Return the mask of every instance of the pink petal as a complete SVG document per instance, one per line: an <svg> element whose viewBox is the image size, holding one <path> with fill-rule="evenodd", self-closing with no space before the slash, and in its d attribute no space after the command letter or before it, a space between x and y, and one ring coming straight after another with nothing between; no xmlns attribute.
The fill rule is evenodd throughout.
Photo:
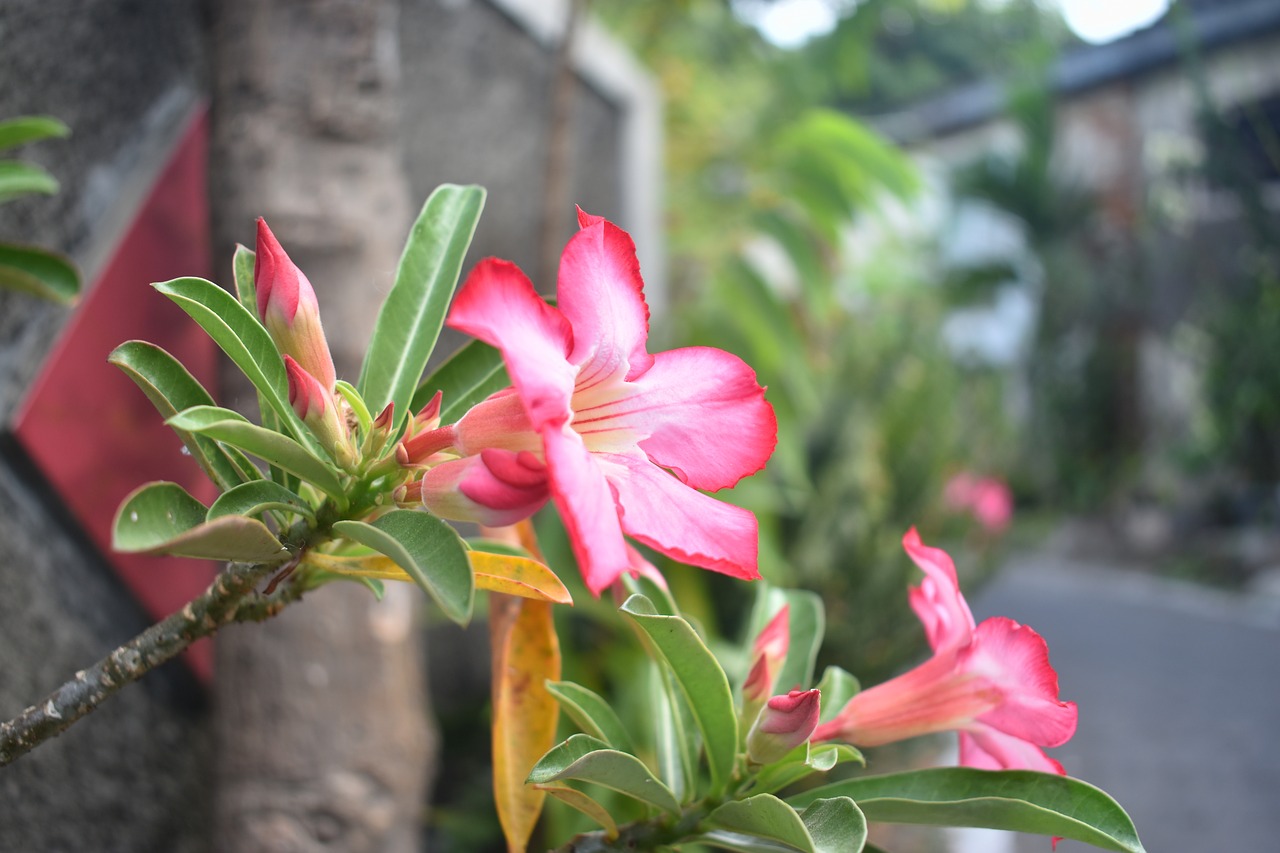
<svg viewBox="0 0 1280 853"><path fill-rule="evenodd" d="M611 223L580 212L580 223L584 217L591 223L572 237L561 256L558 281L558 306L573 328L573 346L569 361L580 366L585 381L623 374L629 379L648 370L653 360L646 350L648 331L648 309L643 296L643 285L633 242L628 234Z"/></svg>
<svg viewBox="0 0 1280 853"><path fill-rule="evenodd" d="M686 486L643 457L597 453L596 457L615 491L620 508L622 528L635 539L681 562L749 580L758 579L758 529L755 516L746 510L714 499Z"/></svg>
<svg viewBox="0 0 1280 853"><path fill-rule="evenodd" d="M588 588L597 596L631 568L620 523L615 496L600 467L585 447L580 437L567 426L562 428L549 427L543 431L544 449L553 499L566 527L575 556Z"/></svg>
<svg viewBox="0 0 1280 853"><path fill-rule="evenodd" d="M729 487L764 467L777 442L777 420L752 369L734 355L714 348L694 347L658 353L651 368L631 382L632 393L618 401L576 414L579 427L591 417L615 419L645 437L639 445L653 461L671 470L687 484L697 489L714 490Z"/></svg>
<svg viewBox="0 0 1280 853"><path fill-rule="evenodd" d="M1065 775L1065 770L1059 762L1048 756L1039 747L1013 736L1002 733L988 726L978 724L966 732L959 733L959 762L961 766L990 770L1023 769Z"/></svg>
<svg viewBox="0 0 1280 853"><path fill-rule="evenodd" d="M922 623L931 646L936 652L968 642L975 625L973 616L959 589L954 563L944 551L923 545L916 528L912 527L903 537L903 545L909 556L926 575L920 586L912 588L908 594L910 605Z"/></svg>
<svg viewBox="0 0 1280 853"><path fill-rule="evenodd" d="M512 263L495 259L484 259L472 272L456 297L449 318L449 325L500 349L533 428L540 431L544 426L564 424L568 419L576 369L565 359L573 345L573 332L562 314L538 297L527 277Z"/></svg>
<svg viewBox="0 0 1280 853"><path fill-rule="evenodd" d="M971 660L971 667L998 685L1006 697L1000 706L980 716L979 721L1001 731L1040 746L1058 746L1070 739L1075 732L1078 714L1075 703L1059 701L1058 678L1049 661L1047 644L1037 632L1006 617L995 617L983 621L976 629L973 646L975 653Z"/></svg>

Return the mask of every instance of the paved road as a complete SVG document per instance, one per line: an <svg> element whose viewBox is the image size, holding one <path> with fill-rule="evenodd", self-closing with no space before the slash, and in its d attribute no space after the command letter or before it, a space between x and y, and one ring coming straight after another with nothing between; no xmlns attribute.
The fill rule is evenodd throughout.
<svg viewBox="0 0 1280 853"><path fill-rule="evenodd" d="M976 618L1004 614L1035 628L1047 639L1064 698L1080 704L1080 724L1074 740L1054 752L1071 774L1086 779L1112 794L1130 813L1150 853L1251 852L1280 851L1280 597L1230 595L1043 554L1014 559L1009 568L972 601ZM1048 853L1045 838L1019 838L1016 850ZM1094 847L1063 841L1057 853L1081 853Z"/></svg>

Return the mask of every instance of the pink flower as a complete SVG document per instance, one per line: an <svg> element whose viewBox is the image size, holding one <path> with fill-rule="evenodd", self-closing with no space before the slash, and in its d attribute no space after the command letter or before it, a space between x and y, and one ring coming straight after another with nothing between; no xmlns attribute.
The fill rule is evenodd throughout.
<svg viewBox="0 0 1280 853"><path fill-rule="evenodd" d="M786 694L770 698L757 718L746 739L748 758L758 764L768 764L779 760L796 747L808 741L818 725L820 712L820 691L816 689L806 690L793 690Z"/></svg>
<svg viewBox="0 0 1280 853"><path fill-rule="evenodd" d="M263 219L258 218L254 279L259 316L281 353L292 357L330 393L335 387L336 374L332 358L321 324L316 296L306 276L293 264Z"/></svg>
<svg viewBox="0 0 1280 853"><path fill-rule="evenodd" d="M1029 769L1064 774L1061 764L1045 755L1041 748L1062 745L1074 734L1077 720L1076 704L1059 701L1057 675L1049 663L1047 644L1037 632L1005 617L990 618L977 626L959 588L953 561L944 551L923 545L914 527L904 537L904 548L926 575L921 584L909 591L910 604L922 622L934 655L930 660L896 678L855 695L834 719L818 727L816 740L841 739L860 746L874 746L931 733L954 730L960 735L960 763L967 766L986 769Z"/></svg>
<svg viewBox="0 0 1280 853"><path fill-rule="evenodd" d="M634 247L629 235L609 222L579 211L580 229L561 255L557 308L546 304L516 265L493 259L482 261L459 290L448 324L502 350L515 390L502 392L475 406L455 425L417 436L405 444L403 457L410 465L449 447L465 458L490 449L532 453L545 464L551 497L561 514L587 585L597 596L630 567L623 533L679 561L746 579L757 579L757 522L751 513L700 493L729 487L764 466L776 443L776 419L752 370L737 357L716 349L695 347L654 354L647 352L648 312Z"/></svg>

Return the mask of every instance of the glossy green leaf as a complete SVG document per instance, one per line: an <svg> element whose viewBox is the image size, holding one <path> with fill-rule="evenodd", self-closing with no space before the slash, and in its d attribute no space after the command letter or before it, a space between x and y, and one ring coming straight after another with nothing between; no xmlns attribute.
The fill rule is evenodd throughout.
<svg viewBox="0 0 1280 853"><path fill-rule="evenodd" d="M16 118L0 121L0 150L5 150L24 144L49 138L62 138L70 135L70 129L65 123L51 116L22 116Z"/></svg>
<svg viewBox="0 0 1280 853"><path fill-rule="evenodd" d="M40 194L51 195L56 193L60 187L58 181L44 169L36 165L10 160L0 160L0 203L28 194Z"/></svg>
<svg viewBox="0 0 1280 853"><path fill-rule="evenodd" d="M441 424L453 424L473 406L492 394L511 385L500 351L480 341L471 341L463 346L426 378L417 388L410 404L410 412L420 411L438 391L442 394Z"/></svg>
<svg viewBox="0 0 1280 853"><path fill-rule="evenodd" d="M686 840L739 853L793 853L798 849L793 846L747 834L733 832L726 830L713 830Z"/></svg>
<svg viewBox="0 0 1280 853"><path fill-rule="evenodd" d="M852 798L870 821L982 827L1071 838L1119 853L1142 853L1143 849L1130 818L1110 796L1090 784L1069 777L1026 771L988 771L965 768L939 768L897 774L859 777L809 790L788 800L796 808L823 798L846 796Z"/></svg>
<svg viewBox="0 0 1280 853"><path fill-rule="evenodd" d="M167 421L170 426L206 436L231 445L298 476L340 501L345 501L345 491L334 467L289 437L251 423L237 412L214 406L197 406L178 413Z"/></svg>
<svg viewBox="0 0 1280 853"><path fill-rule="evenodd" d="M206 523L206 508L177 484L168 482L153 482L139 488L127 496L117 513L113 526L113 549L126 553L166 554L216 560L260 563L281 561L289 556L282 545L260 521L237 516L228 516Z"/></svg>
<svg viewBox="0 0 1280 853"><path fill-rule="evenodd" d="M727 802L715 809L706 819L706 823L713 828L756 837L781 845L785 848L813 853L813 842L800 817L794 809L781 800L769 794L760 794L746 799Z"/></svg>
<svg viewBox="0 0 1280 853"><path fill-rule="evenodd" d="M864 847L867 835L867 823L866 818L852 799L845 797L816 800L801 813L800 817L813 841L815 853L860 853Z"/></svg>
<svg viewBox="0 0 1280 853"><path fill-rule="evenodd" d="M664 615L679 616L681 612L669 590L658 584L649 577L624 573L622 579L624 588L629 595L638 594L648 599L655 608L657 613Z"/></svg>
<svg viewBox="0 0 1280 853"><path fill-rule="evenodd" d="M629 735L613 708L599 695L587 688L572 682L548 682L547 689L558 701L561 707L585 733L594 737L621 751L633 753L634 749Z"/></svg>
<svg viewBox="0 0 1280 853"><path fill-rule="evenodd" d="M41 248L0 243L0 287L25 292L65 304L73 303L80 293L80 278L78 270L66 257Z"/></svg>
<svg viewBox="0 0 1280 853"><path fill-rule="evenodd" d="M470 620L474 599L474 583L465 545L457 534L447 523L428 513L410 510L394 510L369 523L358 521L340 521L333 525L334 531L391 559L434 599L449 619L464 625Z"/></svg>
<svg viewBox="0 0 1280 853"><path fill-rule="evenodd" d="M372 411L380 411L389 403L395 404L395 422L397 429L409 415L409 406L439 334L484 203L485 193L481 187L444 184L436 189L425 203L409 235L391 291L381 308L357 386Z"/></svg>
<svg viewBox="0 0 1280 853"><path fill-rule="evenodd" d="M283 361L268 333L255 317L229 293L211 282L197 278L182 278L152 285L176 303L203 328L245 375L259 392L262 399L286 427L291 435L315 454L324 454L314 437L297 416L288 400L287 379Z"/></svg>
<svg viewBox="0 0 1280 853"><path fill-rule="evenodd" d="M680 617L659 614L649 599L640 595L631 595L621 609L646 635L674 676L702 735L709 765L713 791L720 791L729 780L736 759L738 740L737 715L727 677L718 662L688 622Z"/></svg>
<svg viewBox="0 0 1280 853"><path fill-rule="evenodd" d="M827 722L836 716L853 696L860 692L860 684L856 677L837 666L827 666L817 688L821 691L820 722Z"/></svg>
<svg viewBox="0 0 1280 853"><path fill-rule="evenodd" d="M108 361L118 367L135 382L166 421L181 411L199 406L212 406L214 401L203 386L171 355L160 347L141 341L128 341L115 349L108 357ZM210 438L180 429L174 430L209 477L224 491L244 483L260 479L261 475L255 466L238 450L224 446Z"/></svg>
<svg viewBox="0 0 1280 853"><path fill-rule="evenodd" d="M258 317L256 297L255 268L256 252L241 244L237 244L233 256L233 276L236 297L239 303L254 317Z"/></svg>
<svg viewBox="0 0 1280 853"><path fill-rule="evenodd" d="M635 756L609 748L607 744L587 735L576 734L552 749L535 765L528 778L529 783L541 784L572 779L601 785L674 814L679 812L680 806L672 792Z"/></svg>
<svg viewBox="0 0 1280 853"><path fill-rule="evenodd" d="M666 668L656 660L648 658L645 662L647 683L646 695L649 702L649 715L653 725L654 745L659 775L680 801L685 802L694 797L699 768L700 746L697 731L678 688Z"/></svg>
<svg viewBox="0 0 1280 853"><path fill-rule="evenodd" d="M228 515L255 516L270 510L278 510L314 519L314 510L303 498L280 485L268 480L257 480L234 487L220 496L210 507L207 514L209 520Z"/></svg>

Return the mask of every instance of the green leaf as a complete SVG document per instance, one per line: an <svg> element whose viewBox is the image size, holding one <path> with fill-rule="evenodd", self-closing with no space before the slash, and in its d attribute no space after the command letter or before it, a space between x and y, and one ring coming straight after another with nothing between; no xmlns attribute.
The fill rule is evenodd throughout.
<svg viewBox="0 0 1280 853"><path fill-rule="evenodd" d="M237 244L233 257L233 276L237 300L252 317L258 317L258 311L256 299L256 285L254 276L256 256L254 251L241 244Z"/></svg>
<svg viewBox="0 0 1280 853"><path fill-rule="evenodd" d="M474 582L464 543L447 523L428 513L410 510L394 510L369 523L358 521L339 521L332 526L335 532L388 557L413 578L415 582L431 596L452 621L464 625L469 621L473 607Z"/></svg>
<svg viewBox="0 0 1280 853"><path fill-rule="evenodd" d="M650 703L650 712L653 722L655 750L659 774L680 801L688 801L695 793L699 767L700 745L695 723L669 671L657 660L647 659L645 663L648 682L646 693Z"/></svg>
<svg viewBox="0 0 1280 853"><path fill-rule="evenodd" d="M609 748L607 744L587 735L576 734L554 747L531 769L527 782L540 784L571 779L598 784L657 807L672 814L678 813L681 807L672 792L635 756Z"/></svg>
<svg viewBox="0 0 1280 853"><path fill-rule="evenodd" d="M680 611L669 590L663 587L650 578L642 575L634 575L628 572L622 575L623 585L629 595L641 595L648 599L655 608L657 613L664 615L679 616Z"/></svg>
<svg viewBox="0 0 1280 853"><path fill-rule="evenodd" d="M153 482L139 488L127 496L117 513L113 526L113 549L126 553L162 554L229 561L261 563L282 561L290 555L262 522L238 516L228 516L206 523L206 508L177 484L168 482Z"/></svg>
<svg viewBox="0 0 1280 853"><path fill-rule="evenodd" d="M372 411L380 411L389 403L395 404L395 426L397 430L409 415L409 404L436 343L461 270L462 264L484 204L485 193L481 187L444 184L429 196L409 235L397 271L395 282L379 313L357 386Z"/></svg>
<svg viewBox="0 0 1280 853"><path fill-rule="evenodd" d="M860 752L853 747L843 744L824 744L811 746L806 750L806 743L781 760L760 769L751 788L752 792L773 793L802 780L816 773L827 772L839 764L855 761L865 766L865 762Z"/></svg>
<svg viewBox="0 0 1280 853"><path fill-rule="evenodd" d="M713 830L702 834L691 837L688 841L704 844L741 853L794 853L795 847L750 835L723 830Z"/></svg>
<svg viewBox="0 0 1280 853"><path fill-rule="evenodd" d="M262 398L295 438L315 454L323 455L323 451L311 433L300 420L289 403L287 389L287 378L282 358L267 332L254 315L242 306L231 294L209 281L187 277L153 285L156 290L172 299L208 333L259 391Z"/></svg>
<svg viewBox="0 0 1280 853"><path fill-rule="evenodd" d="M583 814L603 827L608 838L613 839L618 837L618 829L615 821L607 809L589 795L565 785L548 784L534 786L556 798Z"/></svg>
<svg viewBox="0 0 1280 853"><path fill-rule="evenodd" d="M0 160L0 203L24 195L36 193L50 195L57 193L59 186L58 181L44 169L36 165L10 160Z"/></svg>
<svg viewBox="0 0 1280 853"><path fill-rule="evenodd" d="M357 420L359 429L359 433L361 437L367 436L372 427L372 417L363 400L353 386L343 380L337 380L335 384L335 391L346 400Z"/></svg>
<svg viewBox="0 0 1280 853"><path fill-rule="evenodd" d="M335 468L286 435L252 424L237 412L214 406L198 406L184 410L171 418L166 422L174 428L201 434L236 447L286 471L295 474L341 502L346 502L346 494Z"/></svg>
<svg viewBox="0 0 1280 853"><path fill-rule="evenodd" d="M713 810L706 820L707 824L714 828L756 837L781 845L785 848L813 853L814 849L813 842L800 817L793 808L781 800L769 794L761 794L742 800L728 802Z"/></svg>
<svg viewBox="0 0 1280 853"><path fill-rule="evenodd" d="M681 617L658 614L649 598L633 594L620 608L645 634L675 677L702 734L710 770L713 792L719 792L729 780L736 759L738 739L737 715L727 677L718 662L688 622Z"/></svg>
<svg viewBox="0 0 1280 853"><path fill-rule="evenodd" d="M572 682L548 682L546 688L557 700L562 708L586 733L621 751L633 753L634 749L629 735L612 707L599 695L587 688Z"/></svg>
<svg viewBox="0 0 1280 853"><path fill-rule="evenodd" d="M301 497L280 485L267 480L258 480L239 485L222 494L210 507L207 514L208 521L228 515L254 516L270 510L278 510L303 516L315 520L313 508Z"/></svg>
<svg viewBox="0 0 1280 853"><path fill-rule="evenodd" d="M867 823L866 818L852 799L845 797L816 800L799 815L814 842L815 853L858 853L863 850L867 835Z"/></svg>
<svg viewBox="0 0 1280 853"><path fill-rule="evenodd" d="M511 385L500 351L480 341L471 341L459 349L420 384L414 394L409 407L409 412L417 412L428 404L438 390L442 395L441 424L453 424L473 406L492 394Z"/></svg>
<svg viewBox="0 0 1280 853"><path fill-rule="evenodd" d="M809 790L787 800L796 808L823 798L846 796L852 798L870 821L991 828L1069 838L1121 853L1142 853L1143 849L1130 818L1112 798L1092 785L1069 777L1026 771L989 771L966 768L939 768L895 774L860 777Z"/></svg>
<svg viewBox="0 0 1280 853"><path fill-rule="evenodd" d="M78 270L66 257L41 248L0 243L0 287L25 292L66 304L73 303L80 294L80 278Z"/></svg>
<svg viewBox="0 0 1280 853"><path fill-rule="evenodd" d="M108 362L117 366L135 382L166 420L183 410L199 406L213 406L213 399L204 388L177 359L158 346L142 341L128 341L116 348L108 357ZM226 447L209 438L180 429L174 430L212 481L224 491L240 484L260 479L261 475L253 464L237 450Z"/></svg>
<svg viewBox="0 0 1280 853"><path fill-rule="evenodd" d="M812 683L816 659L825 631L825 616L821 598L815 593L804 590L785 590L785 597L790 607L789 620L790 641L786 660L775 682L778 692L788 690L797 685L806 686Z"/></svg>
<svg viewBox="0 0 1280 853"><path fill-rule="evenodd" d="M5 150L28 143L54 137L63 138L70 135L70 129L65 123L51 116L24 116L0 121L0 150Z"/></svg>
<svg viewBox="0 0 1280 853"><path fill-rule="evenodd" d="M827 666L818 687L821 693L821 701L820 722L827 722L836 716L853 696L860 692L860 684L856 677L837 666Z"/></svg>

